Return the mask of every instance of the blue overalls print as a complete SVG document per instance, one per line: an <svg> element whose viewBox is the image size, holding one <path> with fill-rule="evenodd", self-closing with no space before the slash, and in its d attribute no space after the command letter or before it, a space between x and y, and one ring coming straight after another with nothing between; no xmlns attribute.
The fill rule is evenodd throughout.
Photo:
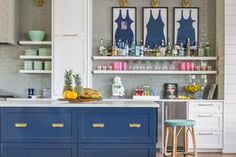
<svg viewBox="0 0 236 157"><path fill-rule="evenodd" d="M183 9L181 12L181 16L182 16L180 20L176 22L179 22L180 26L178 30L177 41L177 45L181 45L182 42L184 44L182 45L187 45L187 40L189 37L190 41L191 46L194 46L196 43L196 39L195 30L193 26L193 23L196 22L196 21L192 19L192 12L190 9L190 14L188 18L189 19L185 19L183 15Z"/></svg>
<svg viewBox="0 0 236 157"><path fill-rule="evenodd" d="M129 14L129 10L126 11L126 16L124 19L122 16L122 12L120 9L119 15L117 19L114 21L116 22L118 26L115 33L115 37L116 45L117 45L119 41L126 43L127 40L130 48L131 46L131 45L134 39L134 34L131 28L131 25L134 21L130 18Z"/></svg>
<svg viewBox="0 0 236 157"><path fill-rule="evenodd" d="M153 14L151 9L150 11L150 18L146 26L147 28L147 34L145 42L145 47L149 47L148 46L153 49L154 48L161 45L162 40L166 41L164 33L164 27L165 25L162 19L161 12L161 10L159 10L159 14L157 19L154 19Z"/></svg>

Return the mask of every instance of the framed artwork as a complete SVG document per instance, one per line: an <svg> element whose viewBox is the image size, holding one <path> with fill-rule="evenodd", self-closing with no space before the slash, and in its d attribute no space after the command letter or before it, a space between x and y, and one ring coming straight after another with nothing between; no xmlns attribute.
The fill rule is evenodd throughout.
<svg viewBox="0 0 236 157"><path fill-rule="evenodd" d="M116 43L116 46L120 42L124 42L125 44L127 41L130 47L133 42L136 42L136 7L128 7L124 8L118 7L113 7L112 10L112 32L113 44Z"/></svg>
<svg viewBox="0 0 236 157"><path fill-rule="evenodd" d="M165 83L164 86L164 98L167 99L176 99L178 96L178 84L174 83Z"/></svg>
<svg viewBox="0 0 236 157"><path fill-rule="evenodd" d="M174 8L174 44L180 46L182 42L184 46L187 44L188 37L190 40L190 45L192 46L196 46L199 41L199 8L195 7L190 7L192 8Z"/></svg>
<svg viewBox="0 0 236 157"><path fill-rule="evenodd" d="M163 39L165 43L167 46L168 30L168 8L166 7L150 8L152 7L144 7L143 10L143 41L145 45L145 47L149 47L153 49L154 48L160 46L162 42Z"/></svg>

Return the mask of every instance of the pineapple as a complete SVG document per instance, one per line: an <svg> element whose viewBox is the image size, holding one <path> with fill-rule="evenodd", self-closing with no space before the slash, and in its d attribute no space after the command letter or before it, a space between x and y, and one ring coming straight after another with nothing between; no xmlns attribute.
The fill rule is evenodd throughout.
<svg viewBox="0 0 236 157"><path fill-rule="evenodd" d="M80 75L78 74L74 74L76 75L73 75L76 87L75 85L74 90L77 94L78 95L78 99L79 98L83 96L84 96L84 89L81 85L82 81Z"/></svg>
<svg viewBox="0 0 236 157"><path fill-rule="evenodd" d="M73 91L72 82L72 77L73 71L71 70L66 70L64 76L64 86L63 93L67 91Z"/></svg>

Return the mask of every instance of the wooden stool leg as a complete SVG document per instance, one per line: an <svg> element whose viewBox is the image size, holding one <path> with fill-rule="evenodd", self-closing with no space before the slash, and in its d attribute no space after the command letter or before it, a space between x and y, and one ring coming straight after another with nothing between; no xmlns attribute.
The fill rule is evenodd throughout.
<svg viewBox="0 0 236 157"><path fill-rule="evenodd" d="M192 156L197 157L197 153L196 142L195 131L193 127L191 127L191 131L192 129L191 133L193 146L193 151L194 155Z"/></svg>
<svg viewBox="0 0 236 157"><path fill-rule="evenodd" d="M185 127L184 130L184 141L183 139L184 143L184 153L187 153L188 151L188 127ZM188 157L189 156L184 154L184 157Z"/></svg>
<svg viewBox="0 0 236 157"><path fill-rule="evenodd" d="M169 137L170 127L168 126L167 125L165 133L165 137L164 150L164 156L168 155L167 154L168 143Z"/></svg>
<svg viewBox="0 0 236 157"><path fill-rule="evenodd" d="M173 142L172 147L172 153L171 157L177 157L177 131L176 127L173 127L172 144Z"/></svg>

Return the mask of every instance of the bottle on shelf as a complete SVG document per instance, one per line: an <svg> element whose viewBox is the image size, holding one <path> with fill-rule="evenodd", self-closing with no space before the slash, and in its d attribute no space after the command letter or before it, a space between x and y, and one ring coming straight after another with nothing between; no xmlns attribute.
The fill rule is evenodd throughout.
<svg viewBox="0 0 236 157"><path fill-rule="evenodd" d="M206 57L210 56L210 50L211 50L209 42L207 42L204 50L205 54Z"/></svg>
<svg viewBox="0 0 236 157"><path fill-rule="evenodd" d="M187 39L186 52L186 56L190 57L191 55L191 43L190 38Z"/></svg>
<svg viewBox="0 0 236 157"><path fill-rule="evenodd" d="M102 38L100 41L99 52L99 54L102 56L106 56L108 51L107 50L107 49L104 45L104 41Z"/></svg>
<svg viewBox="0 0 236 157"><path fill-rule="evenodd" d="M125 49L125 56L129 56L129 47L128 40L126 40Z"/></svg>
<svg viewBox="0 0 236 157"><path fill-rule="evenodd" d="M168 56L172 56L172 46L170 41L168 42L167 51L166 55Z"/></svg>
<svg viewBox="0 0 236 157"><path fill-rule="evenodd" d="M203 57L204 55L204 47L202 43L199 47L198 51L198 55L199 57Z"/></svg>
<svg viewBox="0 0 236 157"><path fill-rule="evenodd" d="M166 54L166 48L164 40L162 40L160 50L162 56L165 56Z"/></svg>
<svg viewBox="0 0 236 157"><path fill-rule="evenodd" d="M136 54L136 49L135 40L133 38L133 41L131 45L131 47L130 56L135 56Z"/></svg>
<svg viewBox="0 0 236 157"><path fill-rule="evenodd" d="M178 49L176 44L175 44L172 50L172 56L176 57L177 55L178 57Z"/></svg>
<svg viewBox="0 0 236 157"><path fill-rule="evenodd" d="M140 42L140 56L143 57L144 55L144 47L142 39Z"/></svg>
<svg viewBox="0 0 236 157"><path fill-rule="evenodd" d="M117 45L117 50L118 56L121 56L122 54L122 44L121 39L119 39Z"/></svg>
<svg viewBox="0 0 236 157"><path fill-rule="evenodd" d="M122 42L121 51L121 56L126 56L126 53L125 42Z"/></svg>
<svg viewBox="0 0 236 157"><path fill-rule="evenodd" d="M135 47L135 54L136 52L135 56L140 56L140 47L138 43L137 43Z"/></svg>
<svg viewBox="0 0 236 157"><path fill-rule="evenodd" d="M116 43L115 45L116 42L115 41L113 45L112 48L112 56L117 56L118 55Z"/></svg>
<svg viewBox="0 0 236 157"><path fill-rule="evenodd" d="M184 47L182 42L179 49L179 55L180 57L184 57L185 56L184 53Z"/></svg>

